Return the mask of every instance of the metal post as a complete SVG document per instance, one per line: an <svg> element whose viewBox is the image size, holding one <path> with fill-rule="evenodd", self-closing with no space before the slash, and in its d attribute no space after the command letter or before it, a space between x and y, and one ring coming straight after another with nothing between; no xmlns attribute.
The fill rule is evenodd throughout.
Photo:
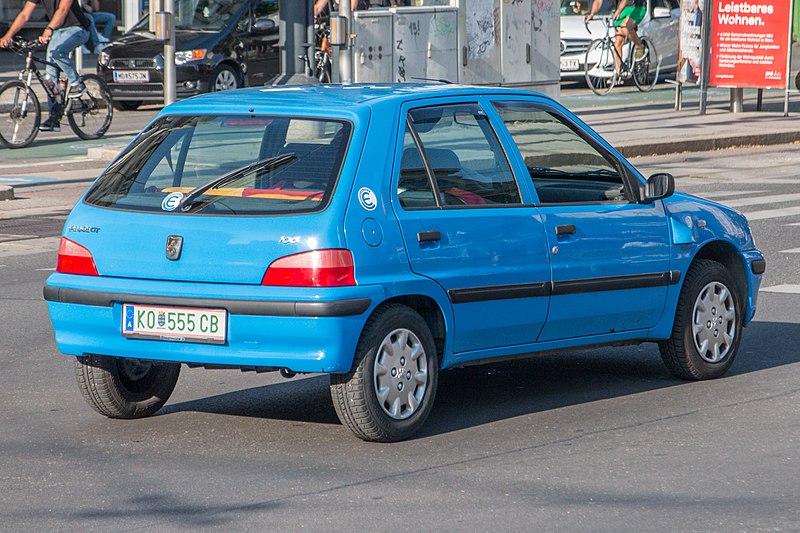
<svg viewBox="0 0 800 533"><path fill-rule="evenodd" d="M786 86L784 98L784 117L789 117L789 98L791 82L791 59L792 45L793 19L791 16L789 19L788 41L786 73Z"/></svg>
<svg viewBox="0 0 800 533"><path fill-rule="evenodd" d="M743 88L730 88L730 110L734 113L739 113L743 112Z"/></svg>
<svg viewBox="0 0 800 533"><path fill-rule="evenodd" d="M703 0L702 34L701 39L702 43L701 60L702 69L701 70L700 96L699 115L705 115L707 106L707 97L709 81L710 39L711 33L710 29L712 20L710 9L712 6L711 0Z"/></svg>
<svg viewBox="0 0 800 533"><path fill-rule="evenodd" d="M352 74L353 70L350 42L351 22L352 12L350 0L341 0L339 5L340 11L340 16L344 17L346 39L345 40L345 45L340 47L338 52L339 72L340 81L343 83L351 83L353 78Z"/></svg>
<svg viewBox="0 0 800 533"><path fill-rule="evenodd" d="M169 34L169 38L164 44L163 56L164 56L163 84L164 96L164 104L167 105L174 103L176 99L176 82L175 51L175 0L165 0L164 5L164 9L168 14Z"/></svg>

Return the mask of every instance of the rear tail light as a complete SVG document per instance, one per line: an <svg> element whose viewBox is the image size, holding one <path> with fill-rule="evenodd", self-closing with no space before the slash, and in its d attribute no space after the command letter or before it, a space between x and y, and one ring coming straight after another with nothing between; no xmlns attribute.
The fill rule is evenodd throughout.
<svg viewBox="0 0 800 533"><path fill-rule="evenodd" d="M352 253L345 249L327 249L301 253L280 258L274 261L268 268L262 279L262 285L279 286L310 287L323 287L356 286Z"/></svg>
<svg viewBox="0 0 800 533"><path fill-rule="evenodd" d="M59 245L57 266L56 271L61 273L85 275L99 276L92 255L88 249L66 238L62 237Z"/></svg>

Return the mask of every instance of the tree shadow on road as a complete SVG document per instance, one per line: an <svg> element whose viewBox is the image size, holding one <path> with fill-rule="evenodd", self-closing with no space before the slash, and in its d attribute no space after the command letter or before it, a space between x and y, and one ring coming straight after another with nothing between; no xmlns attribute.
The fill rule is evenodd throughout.
<svg viewBox="0 0 800 533"><path fill-rule="evenodd" d="M525 359L450 370L441 373L434 408L419 436L430 436L482 425L510 418L676 386L703 386L703 382L689 382L676 379L669 374L662 362L655 344L650 343L637 346L602 348L537 356ZM160 413L198 412L326 424L339 424L329 396L327 375L308 377L165 406ZM800 362L800 356L792 339L800 339L800 323L753 322L746 330L736 362L724 379Z"/></svg>

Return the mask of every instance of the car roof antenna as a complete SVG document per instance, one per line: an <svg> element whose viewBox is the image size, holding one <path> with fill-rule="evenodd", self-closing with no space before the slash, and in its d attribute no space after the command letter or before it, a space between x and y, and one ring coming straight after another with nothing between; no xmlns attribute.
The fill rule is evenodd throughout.
<svg viewBox="0 0 800 533"><path fill-rule="evenodd" d="M422 81L435 82L445 84L452 84L454 83L450 81L445 79L436 79L421 77L410 77L410 79L417 81Z"/></svg>

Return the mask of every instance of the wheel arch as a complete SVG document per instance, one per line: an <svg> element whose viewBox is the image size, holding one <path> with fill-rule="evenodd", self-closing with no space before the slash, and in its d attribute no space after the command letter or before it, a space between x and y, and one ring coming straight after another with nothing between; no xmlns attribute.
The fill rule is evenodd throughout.
<svg viewBox="0 0 800 533"><path fill-rule="evenodd" d="M745 265L736 247L732 244L725 241L717 240L704 244L695 255L691 263L701 259L712 260L721 263L730 272L734 279L736 284L736 289L740 302L743 307L743 316L746 316L748 303L748 296L747 275L745 269Z"/></svg>
<svg viewBox="0 0 800 533"><path fill-rule="evenodd" d="M224 66L232 68L236 74L241 87L245 87L245 81L246 75L242 70L239 64L232 58L226 57L213 66L211 73L211 79L209 79L209 85L213 84L215 75L220 67Z"/></svg>
<svg viewBox="0 0 800 533"><path fill-rule="evenodd" d="M429 296L423 295L413 294L392 297L384 301L373 310L372 315L390 304L400 304L410 308L419 314L428 326L435 341L439 368L442 368L445 355L445 351L447 336L447 330L445 318L442 310L436 300Z"/></svg>

